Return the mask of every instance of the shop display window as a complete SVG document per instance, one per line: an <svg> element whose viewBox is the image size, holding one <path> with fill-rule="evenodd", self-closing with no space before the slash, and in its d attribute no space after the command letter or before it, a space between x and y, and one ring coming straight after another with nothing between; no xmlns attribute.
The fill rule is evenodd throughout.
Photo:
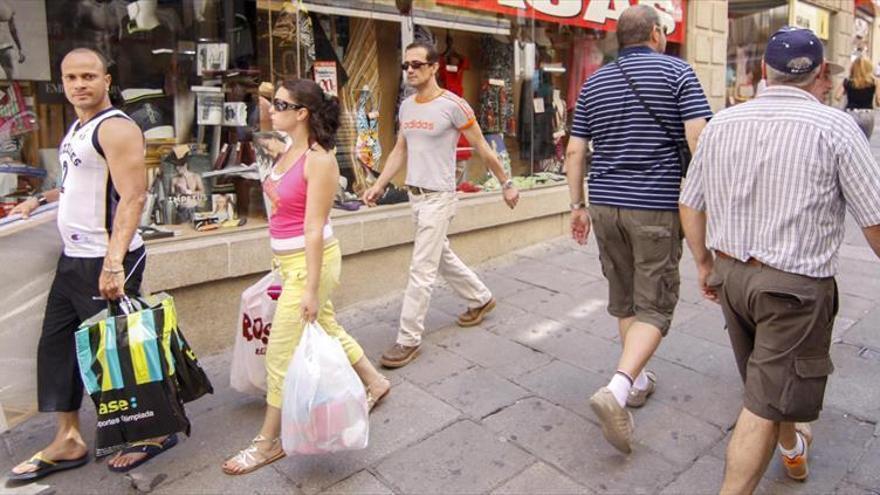
<svg viewBox="0 0 880 495"><path fill-rule="evenodd" d="M353 0L345 4L328 0L0 0L0 66L6 79L0 83L0 196L4 212L32 193L54 187L60 175L56 148L76 117L63 92L59 62L75 46L100 50L109 62L111 100L139 124L146 138L149 196L140 227L145 238L155 240L194 237L266 226L266 208L255 163L265 144L285 145L271 131L266 108L261 109L259 94L286 78L310 78L340 98L343 112L336 155L342 172L333 215L344 215L362 208L358 198L379 174L396 140L399 103L413 91L404 84L400 64L405 39L431 41L442 55L438 77L441 86L463 97L473 108L486 139L520 189L564 182L564 156L572 115L581 85L594 71L617 56L616 38L606 23L575 24L525 11L481 10L459 0ZM456 152L460 192L498 191L500 186L463 136ZM401 173L380 204L407 202ZM682 0L668 0L670 25L683 30ZM677 54L681 45L673 40L668 53ZM412 15L400 13L411 3Z"/></svg>
<svg viewBox="0 0 880 495"><path fill-rule="evenodd" d="M727 51L727 66L726 81L727 91L726 106L731 106L754 98L758 90L762 75L761 63L764 55L764 49L772 34L789 23L789 0L762 0L748 2L732 1L729 6L728 24L729 28Z"/></svg>

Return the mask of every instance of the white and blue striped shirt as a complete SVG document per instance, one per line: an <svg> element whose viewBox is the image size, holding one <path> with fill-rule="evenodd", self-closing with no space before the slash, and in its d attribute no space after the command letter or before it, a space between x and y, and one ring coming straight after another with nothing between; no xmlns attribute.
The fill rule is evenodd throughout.
<svg viewBox="0 0 880 495"><path fill-rule="evenodd" d="M670 131L672 138L655 121L632 91L620 70L615 64L607 64L595 72L582 87L573 118L572 136L592 140L594 150L588 177L589 203L626 208L661 210L677 210L681 178L681 173L676 142L685 140L683 121L699 118L710 118L712 113L702 88L691 67L680 59L657 53L645 45L621 49L618 63L629 76L643 98Z"/></svg>
<svg viewBox="0 0 880 495"><path fill-rule="evenodd" d="M707 247L743 261L753 258L782 271L818 278L835 276L838 265L838 252L844 237L845 208L849 208L857 223L863 228L880 224L880 167L874 158L867 140L852 117L841 111L822 104L810 94L795 87L772 85L752 100L720 112L703 130L681 194L681 204L707 213Z"/></svg>

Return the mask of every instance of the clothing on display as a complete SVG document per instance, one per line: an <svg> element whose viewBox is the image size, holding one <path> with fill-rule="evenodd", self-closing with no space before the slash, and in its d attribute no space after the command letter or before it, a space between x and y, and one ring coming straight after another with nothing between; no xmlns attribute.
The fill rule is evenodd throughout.
<svg viewBox="0 0 880 495"><path fill-rule="evenodd" d="M438 79L442 86L448 90L459 96L463 96L463 82L464 72L470 68L470 63L468 59L452 51L451 46L449 51L440 57L439 62ZM462 134L457 142L456 161L465 161L470 159L472 155L471 145ZM451 44L451 39L449 36L446 41Z"/></svg>
<svg viewBox="0 0 880 495"><path fill-rule="evenodd" d="M165 95L159 90L146 92L141 92L137 90L127 90L123 92L125 102L122 108L141 129L147 138L160 137L174 137L174 131L173 98Z"/></svg>
<svg viewBox="0 0 880 495"><path fill-rule="evenodd" d="M481 39L482 64L484 68L484 77L481 85L478 121L484 133L502 133L513 135L517 133L516 120L514 112L512 79L513 75L513 47L509 44L504 44L490 35L483 35Z"/></svg>
<svg viewBox="0 0 880 495"><path fill-rule="evenodd" d="M577 38L573 41L571 51L571 63L569 64L568 77L567 108L574 109L582 86L591 75L603 65L603 61L604 55L595 38L588 37L586 38Z"/></svg>
<svg viewBox="0 0 880 495"><path fill-rule="evenodd" d="M337 154L341 167L350 168L353 175L351 182L353 191L358 194L367 188L371 179L361 166L355 166L358 160L356 154L357 130L357 106L361 88L371 88L372 97L378 102L382 99L381 88L379 84L378 51L376 41L376 23L370 20L352 18L349 23L349 47L343 58L343 65L349 77L347 85L341 88L340 97L342 110L339 129L337 133Z"/></svg>
<svg viewBox="0 0 880 495"><path fill-rule="evenodd" d="M234 49L234 60L233 66L238 66L238 61L247 62L256 54L253 39L253 35L249 21L244 15L236 14L232 36L233 41L231 45Z"/></svg>
<svg viewBox="0 0 880 495"><path fill-rule="evenodd" d="M301 2L286 3L275 22L272 32L274 46L280 49L274 58L274 73L281 78L295 78L308 72L316 59L314 34L312 20L307 11L301 6Z"/></svg>
<svg viewBox="0 0 880 495"><path fill-rule="evenodd" d="M117 63L117 81L122 89L137 88L164 89L166 77L171 69L172 57L171 52L176 49L177 41L177 34L164 25L158 25L152 29L129 31L125 29L121 31L117 50L119 57Z"/></svg>
<svg viewBox="0 0 880 495"><path fill-rule="evenodd" d="M553 89L552 93L553 107L554 112L553 121L553 139L555 151L551 156L545 159L541 160L539 169L545 172L560 173L564 173L565 150L567 142L566 135L566 124L567 114L566 103L562 100L561 91L557 89Z"/></svg>
<svg viewBox="0 0 880 495"><path fill-rule="evenodd" d="M554 119L556 114L553 110L553 89L549 80L549 74L538 71L532 78L523 80L520 96L520 109L518 122L520 153L520 157L530 157L537 162L554 156L556 152L556 147L553 136L554 128Z"/></svg>
<svg viewBox="0 0 880 495"><path fill-rule="evenodd" d="M440 83L443 87L459 96L463 96L463 82L464 72L470 69L470 61L466 57L457 56L451 59L449 55L440 56L439 63L438 78Z"/></svg>
<svg viewBox="0 0 880 495"><path fill-rule="evenodd" d="M379 139L378 126L378 106L373 100L372 95L368 88L364 88L361 92L358 102L356 121L357 138L355 146L356 155L360 163L371 170L378 172L378 167L382 152Z"/></svg>

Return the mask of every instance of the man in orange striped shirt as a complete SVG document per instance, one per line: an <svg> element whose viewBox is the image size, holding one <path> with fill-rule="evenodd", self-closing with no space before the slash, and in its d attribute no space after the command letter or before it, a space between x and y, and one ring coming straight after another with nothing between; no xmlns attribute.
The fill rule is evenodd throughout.
<svg viewBox="0 0 880 495"><path fill-rule="evenodd" d="M407 80L418 92L402 103L399 114L400 130L396 143L377 182L363 194L366 205L373 206L393 177L406 164L406 182L416 230L409 280L404 298L397 341L381 358L381 365L391 368L403 367L417 356L433 286L438 274L442 276L454 291L468 302L469 308L457 319L460 326L479 325L496 304L489 289L451 250L447 236L448 229L455 212L456 200L455 153L459 135L464 135L503 186L503 201L514 209L520 194L505 173L499 160L484 138L470 106L464 99L439 87L436 78L439 55L433 45L417 42L406 47L403 67Z"/></svg>

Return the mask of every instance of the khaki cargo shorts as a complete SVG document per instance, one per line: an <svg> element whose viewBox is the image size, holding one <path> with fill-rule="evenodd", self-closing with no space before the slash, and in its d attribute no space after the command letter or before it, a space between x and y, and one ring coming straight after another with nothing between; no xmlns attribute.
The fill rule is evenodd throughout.
<svg viewBox="0 0 880 495"><path fill-rule="evenodd" d="M635 317L638 321L655 326L665 337L670 326L679 294L679 264L682 253L682 233L678 211L643 210L613 207L591 204L589 210L592 221L592 229L597 240L603 274L609 282L609 296L608 313L619 318Z"/></svg>
<svg viewBox="0 0 880 495"><path fill-rule="evenodd" d="M833 277L818 279L781 271L754 261L747 263L718 256L708 284L718 290L738 368L744 383L744 407L764 419L782 422L807 422L816 420L822 408L827 380L834 368L829 354L834 320L838 309L837 285Z"/></svg>

